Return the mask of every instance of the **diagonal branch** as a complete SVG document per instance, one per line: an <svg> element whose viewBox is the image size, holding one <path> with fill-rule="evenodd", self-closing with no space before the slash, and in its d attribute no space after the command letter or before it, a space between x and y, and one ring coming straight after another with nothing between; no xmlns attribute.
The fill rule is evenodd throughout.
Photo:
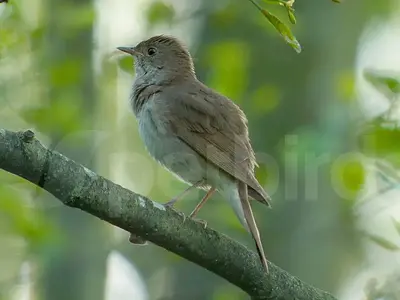
<svg viewBox="0 0 400 300"><path fill-rule="evenodd" d="M226 236L189 219L185 221L182 215L171 209L166 209L161 205L126 189L100 176L57 152L47 149L36 139L32 131L14 132L0 129L0 168L24 178L37 185L41 182L41 187L56 197L65 205L80 209L107 222L144 238L149 241L193 262L224 278L245 291L254 299L299 300L336 300L333 296L306 284L269 262L270 274L265 274L256 254Z"/></svg>

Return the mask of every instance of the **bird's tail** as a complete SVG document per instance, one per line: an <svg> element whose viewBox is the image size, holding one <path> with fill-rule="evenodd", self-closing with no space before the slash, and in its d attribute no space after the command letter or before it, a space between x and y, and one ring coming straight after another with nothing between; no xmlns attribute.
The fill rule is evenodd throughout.
<svg viewBox="0 0 400 300"><path fill-rule="evenodd" d="M244 227L250 232L255 242L256 246L261 262L265 269L268 274L268 265L267 260L265 255L260 237L259 231L256 224L250 203L249 201L248 194L247 184L239 181L237 184L237 189L239 197L240 202L236 207L235 211ZM239 206L241 211L238 211Z"/></svg>

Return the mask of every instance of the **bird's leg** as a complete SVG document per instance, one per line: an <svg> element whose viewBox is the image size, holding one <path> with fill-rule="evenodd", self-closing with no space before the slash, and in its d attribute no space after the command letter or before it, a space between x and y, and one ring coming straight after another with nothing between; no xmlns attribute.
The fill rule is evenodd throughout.
<svg viewBox="0 0 400 300"><path fill-rule="evenodd" d="M192 219L196 216L198 212L201 208L214 193L215 193L216 189L213 187L209 189L209 190L199 203L197 205L190 215L189 214L189 218L193 218ZM204 225L204 230L207 226L207 222L203 220L194 220L201 223Z"/></svg>
<svg viewBox="0 0 400 300"><path fill-rule="evenodd" d="M199 203L197 205L190 215L188 216L191 218L195 217L198 212L208 199L213 195L216 190L215 188L210 188L209 190Z"/></svg>
<svg viewBox="0 0 400 300"><path fill-rule="evenodd" d="M164 206L168 207L172 207L177 201L181 199L186 195L193 189L198 187L199 186L203 183L203 181L199 181L185 189L185 190L169 201L163 204Z"/></svg>

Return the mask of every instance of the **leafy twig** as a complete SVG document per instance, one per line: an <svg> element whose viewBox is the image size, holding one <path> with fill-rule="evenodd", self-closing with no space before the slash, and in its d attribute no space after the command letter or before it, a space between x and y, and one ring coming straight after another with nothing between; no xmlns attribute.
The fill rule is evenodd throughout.
<svg viewBox="0 0 400 300"><path fill-rule="evenodd" d="M301 53L301 46L293 34L288 26L283 23L280 19L265 9L259 4L254 0L249 0L268 20L275 28L281 35L284 39L297 53ZM296 22L294 14L294 10L292 7L294 0L288 1L276 1L278 2L286 7L288 11L289 17L292 23Z"/></svg>
<svg viewBox="0 0 400 300"><path fill-rule="evenodd" d="M264 8L255 0L249 0L269 21L276 29L281 35L284 39L296 52L301 53L301 46L300 44L292 33L289 27L282 22L279 18L272 14ZM292 24L296 24L296 20L294 7L295 0L262 0L269 4L277 4L283 6L287 10L288 18ZM336 3L340 3L342 0L331 0Z"/></svg>

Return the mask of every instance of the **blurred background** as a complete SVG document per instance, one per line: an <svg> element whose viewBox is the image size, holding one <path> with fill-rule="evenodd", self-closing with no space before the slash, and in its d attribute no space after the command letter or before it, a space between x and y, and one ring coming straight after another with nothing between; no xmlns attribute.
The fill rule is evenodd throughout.
<svg viewBox="0 0 400 300"><path fill-rule="evenodd" d="M400 299L400 195L399 152L400 142L398 101L400 92L400 1L352 0L338 4L328 0L297 0L294 5L297 24L291 26L304 51L298 55L249 1L143 0L96 0L11 0L0 5L0 128L12 130L33 129L43 143L117 183L156 201L166 202L186 187L148 157L138 135L136 122L129 109L128 100L134 72L132 58L115 53L116 46L129 46L156 34L172 34L184 41L191 50L199 79L229 97L242 107L249 119L250 135L260 165L256 176L273 198L273 209L269 210L257 203L253 204L267 256L272 262L308 283L331 292L341 299ZM213 274L157 246L135 247L128 242L128 234L85 213L62 206L56 199L21 179L0 170L0 300L94 300L197 299L230 300L249 299L244 292ZM199 218L208 220L208 225L254 249L250 236L243 230L226 202L217 196L200 211ZM195 192L176 205L179 210L189 213L203 194ZM289 24L288 17L283 7L263 2L263 6Z"/></svg>

